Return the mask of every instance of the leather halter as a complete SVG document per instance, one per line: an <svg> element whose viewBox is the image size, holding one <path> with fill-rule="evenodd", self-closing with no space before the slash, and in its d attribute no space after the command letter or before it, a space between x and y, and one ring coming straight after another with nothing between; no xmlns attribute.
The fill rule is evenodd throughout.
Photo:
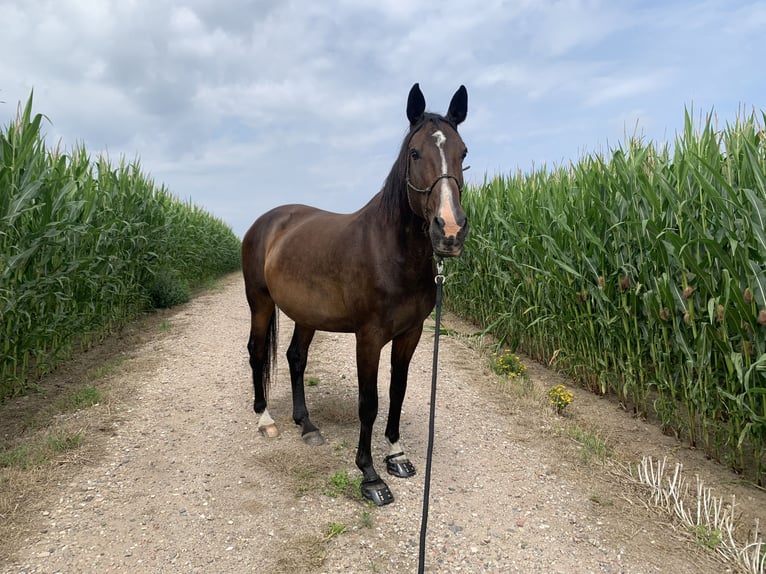
<svg viewBox="0 0 766 574"><path fill-rule="evenodd" d="M458 192L462 192L462 186L458 179L454 176L450 174L445 173L440 175L435 179L431 185L423 189L415 187L411 182L409 176L409 169L406 177L407 186L413 190L420 193L430 194L435 186L440 180L445 179L450 179L454 180L458 188ZM408 168L409 168L409 161L408 162Z"/></svg>
<svg viewBox="0 0 766 574"><path fill-rule="evenodd" d="M462 193L463 186L457 178L453 175L448 173L444 173L440 175L426 188L419 188L413 185L409 177L411 157L407 157L407 161L405 175L406 184L412 190L422 194L430 194L438 182L443 179L450 179L454 180L460 193ZM407 142L407 149L409 147L410 142L414 136L423 126L425 122L415 130L411 134ZM464 171L470 168L470 166L466 166L463 170Z"/></svg>

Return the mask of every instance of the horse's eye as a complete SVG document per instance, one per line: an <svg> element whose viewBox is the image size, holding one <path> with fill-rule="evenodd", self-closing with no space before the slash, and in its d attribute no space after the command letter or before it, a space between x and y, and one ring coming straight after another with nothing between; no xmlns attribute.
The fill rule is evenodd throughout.
<svg viewBox="0 0 766 574"><path fill-rule="evenodd" d="M420 157L420 155L417 149L413 148L411 148L409 154L410 152L410 157L415 160L419 159Z"/></svg>

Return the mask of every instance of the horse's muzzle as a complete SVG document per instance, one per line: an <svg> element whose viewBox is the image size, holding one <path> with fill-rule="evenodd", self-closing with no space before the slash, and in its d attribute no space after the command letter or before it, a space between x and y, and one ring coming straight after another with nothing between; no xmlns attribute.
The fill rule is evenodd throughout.
<svg viewBox="0 0 766 574"><path fill-rule="evenodd" d="M445 233L444 222L439 217L435 217L432 221L430 228L430 236L432 243L434 253L438 256L445 257L457 257L462 254L464 241L468 231L468 225L467 218L463 217L459 227L456 233L448 235Z"/></svg>

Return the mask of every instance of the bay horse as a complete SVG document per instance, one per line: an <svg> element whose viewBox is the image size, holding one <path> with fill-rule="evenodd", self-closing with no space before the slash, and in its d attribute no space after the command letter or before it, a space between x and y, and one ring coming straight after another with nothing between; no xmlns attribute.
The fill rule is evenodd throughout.
<svg viewBox="0 0 766 574"><path fill-rule="evenodd" d="M371 451L372 428L378 412L378 367L382 348L392 340L391 360L390 405L385 435L390 447L385 460L388 473L403 478L415 475L415 468L400 445L400 420L410 361L421 337L424 321L435 306L435 258L460 256L468 228L461 202L466 147L456 128L467 116L467 91L463 85L453 94L446 117L425 111L426 102L417 82L409 91L406 112L410 124L397 158L380 192L356 213L338 214L303 205L283 205L261 215L247 231L242 241L242 265L247 299L251 313L251 328L247 345L254 386L254 409L259 418L259 430L269 438L279 434L267 408L268 391L276 356L278 308L294 321L295 327L287 353L292 388L293 420L300 426L303 440L311 446L325 442L318 428L310 420L304 393L304 376L308 350L316 330L355 333L360 431L355 463L363 474L361 488L363 496L379 506L393 501L393 494L374 468Z"/></svg>

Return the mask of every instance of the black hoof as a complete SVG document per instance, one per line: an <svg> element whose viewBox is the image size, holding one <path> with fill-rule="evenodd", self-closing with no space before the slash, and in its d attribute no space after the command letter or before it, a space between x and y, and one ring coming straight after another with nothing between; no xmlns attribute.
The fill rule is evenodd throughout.
<svg viewBox="0 0 766 574"><path fill-rule="evenodd" d="M302 436L304 443L310 446L319 446L324 444L324 439L319 430L315 430L304 434Z"/></svg>
<svg viewBox="0 0 766 574"><path fill-rule="evenodd" d="M383 506L393 502L394 498L393 495L385 482L379 479L379 480L368 483L362 482L361 487L361 492L363 497L378 506Z"/></svg>
<svg viewBox="0 0 766 574"><path fill-rule="evenodd" d="M398 454L390 455L385 457L386 468L388 473L399 478L408 478L414 476L416 473L416 469L410 460L394 461L392 459L402 456L403 452Z"/></svg>

